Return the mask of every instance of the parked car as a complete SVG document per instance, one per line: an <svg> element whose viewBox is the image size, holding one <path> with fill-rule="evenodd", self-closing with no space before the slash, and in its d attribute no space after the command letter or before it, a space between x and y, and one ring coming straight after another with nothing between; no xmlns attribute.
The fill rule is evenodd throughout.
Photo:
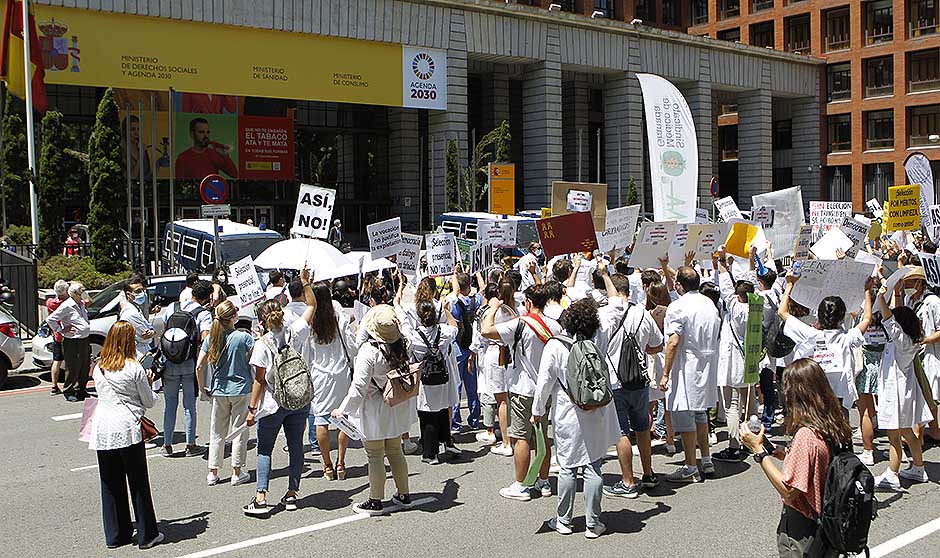
<svg viewBox="0 0 940 558"><path fill-rule="evenodd" d="M0 308L0 388L2 388L6 381L10 372L20 367L23 362L25 355L25 351L21 340L18 335L18 327L16 319L4 309Z"/></svg>

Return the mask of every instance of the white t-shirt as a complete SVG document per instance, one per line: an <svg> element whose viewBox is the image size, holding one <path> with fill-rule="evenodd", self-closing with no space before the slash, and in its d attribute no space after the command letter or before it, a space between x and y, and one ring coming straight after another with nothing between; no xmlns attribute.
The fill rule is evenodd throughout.
<svg viewBox="0 0 940 558"><path fill-rule="evenodd" d="M267 287L265 294L266 299L269 300L274 299L283 294L287 297L287 289L286 284L281 286L277 286L271 285Z"/></svg>
<svg viewBox="0 0 940 558"><path fill-rule="evenodd" d="M854 379L853 358L852 351L865 343L863 333L855 326L847 331L840 330L819 330L789 315L784 325L784 334L796 343L795 353L799 353L802 358L813 358L825 372L831 386L836 396L842 399L843 406L850 409L858 397Z"/></svg>
<svg viewBox="0 0 940 558"><path fill-rule="evenodd" d="M256 342L250 358L249 364L256 367L265 369L265 389L262 400L259 404L256 418L272 415L280 409L273 396L274 374L273 366L275 358L275 350L272 350L271 344L275 348L289 342L305 361L309 363L311 350L308 342L310 331L309 326L305 320L296 320L280 332L269 332Z"/></svg>
<svg viewBox="0 0 940 558"><path fill-rule="evenodd" d="M642 284L641 273L633 273L627 277L629 283L630 293L630 301L631 303L645 307L647 296Z"/></svg>
<svg viewBox="0 0 940 558"><path fill-rule="evenodd" d="M192 288L188 286L181 291L178 299L180 303L184 303L192 301Z"/></svg>
<svg viewBox="0 0 940 558"><path fill-rule="evenodd" d="M316 335L308 335L303 347L302 355L308 364L314 387L315 396L311 404L310 414L316 416L329 415L334 409L338 408L347 394L351 382L350 369L359 350L355 343L352 323L343 311L342 306L336 301L332 301L332 306L339 325L339 331L330 344L322 344L317 341ZM350 362L345 359L347 351L349 355ZM295 324L297 320L286 323Z"/></svg>
<svg viewBox="0 0 940 558"><path fill-rule="evenodd" d="M599 315L601 322L601 326L595 337L599 350L608 356L611 373L612 390L621 388L617 374L625 332L636 333L636 339L638 346L642 349L660 347L664 341L662 333L648 311L642 306L635 305L627 307L624 303L624 299L620 296L608 299L608 305L599 309ZM622 326L618 327L626 311L626 317Z"/></svg>
<svg viewBox="0 0 940 558"><path fill-rule="evenodd" d="M513 365L508 382L509 392L516 394L530 397L534 396L540 361L545 345L534 332L530 326L523 324L521 338L512 357ZM517 328L521 318L515 319L494 325L499 334L501 342L512 349ZM553 336L561 333L562 329L558 322L544 315L543 320Z"/></svg>
<svg viewBox="0 0 940 558"><path fill-rule="evenodd" d="M137 360L139 360L150 351L153 338L143 339L142 336L153 331L153 327L145 318L139 309L133 304L129 302L122 302L119 319L130 323L135 327Z"/></svg>

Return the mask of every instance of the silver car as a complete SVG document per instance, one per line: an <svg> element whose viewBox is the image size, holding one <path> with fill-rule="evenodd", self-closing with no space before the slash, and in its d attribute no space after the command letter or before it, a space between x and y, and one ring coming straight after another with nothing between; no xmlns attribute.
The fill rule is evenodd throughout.
<svg viewBox="0 0 940 558"><path fill-rule="evenodd" d="M25 357L25 351L21 340L18 335L18 323L16 319L4 309L0 308L0 389L3 386L11 370L15 370L21 366Z"/></svg>

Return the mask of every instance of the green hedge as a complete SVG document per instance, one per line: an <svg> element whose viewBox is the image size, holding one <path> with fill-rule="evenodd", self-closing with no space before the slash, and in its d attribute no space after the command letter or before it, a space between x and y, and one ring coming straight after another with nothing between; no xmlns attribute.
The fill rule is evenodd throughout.
<svg viewBox="0 0 940 558"><path fill-rule="evenodd" d="M52 288L56 280L61 279L70 281L74 280L82 283L87 289L92 290L102 289L116 282L127 278L130 274L131 268L124 263L124 269L114 274L107 274L101 273L95 269L92 258L79 257L52 256L38 265L38 283L40 288Z"/></svg>
<svg viewBox="0 0 940 558"><path fill-rule="evenodd" d="M6 235L8 235L12 244L32 244L32 234L30 226L20 225L9 225L6 230Z"/></svg>

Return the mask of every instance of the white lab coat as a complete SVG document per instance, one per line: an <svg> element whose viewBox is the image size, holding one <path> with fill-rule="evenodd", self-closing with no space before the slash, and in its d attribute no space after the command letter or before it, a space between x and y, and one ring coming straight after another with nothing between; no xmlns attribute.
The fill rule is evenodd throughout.
<svg viewBox="0 0 940 558"><path fill-rule="evenodd" d="M836 397L840 398L844 407L850 410L858 398L858 394L855 382L853 350L864 345L864 337L857 326L846 331L841 329L819 330L790 315L784 325L784 334L796 343L794 351L796 358L813 358L824 371Z"/></svg>
<svg viewBox="0 0 940 558"><path fill-rule="evenodd" d="M711 300L698 292L686 292L668 307L665 320L665 334L667 341L674 334L680 335L680 339L673 362L666 398L666 408L670 411L704 411L715 405L718 399L717 380L718 371L720 320L717 308Z"/></svg>
<svg viewBox="0 0 940 558"><path fill-rule="evenodd" d="M883 429L912 428L917 425L929 422L932 416L916 379L913 361L919 349L904 332L893 317L882 322L890 342L886 345L878 378L878 425Z"/></svg>
<svg viewBox="0 0 940 558"><path fill-rule="evenodd" d="M923 364L925 373L931 388L931 397L935 400L940 400L940 343L924 344ZM927 295L917 312L921 323L924 337L928 336L940 330L940 297L933 295Z"/></svg>
<svg viewBox="0 0 940 558"><path fill-rule="evenodd" d="M567 387L566 378L567 361L570 351L564 344L556 340L550 340L545 346L540 364L533 407L533 415L544 416L548 413L545 408L550 396L553 402L552 413L554 432L554 450L560 467L568 469L587 465L604 458L608 449L620 440L620 433L615 406L612 401L607 405L589 412L580 409L572 403L560 382Z"/></svg>
<svg viewBox="0 0 940 558"><path fill-rule="evenodd" d="M726 387L743 388L748 386L744 383L744 347L749 307L748 302L741 302L735 293L735 287L728 273L719 273L719 285L725 310L721 328L717 383L717 387Z"/></svg>
<svg viewBox="0 0 940 558"><path fill-rule="evenodd" d="M434 342L440 329L438 345L444 357L449 379L445 384L433 386L420 385L417 400L417 411L436 412L459 404L458 379L459 377L454 347L454 343L457 333L457 327L446 324L428 327L420 326L413 328L405 328L404 333L409 341L409 350L413 362L421 362L427 353L428 348L418 331L424 334L430 343Z"/></svg>
<svg viewBox="0 0 940 558"><path fill-rule="evenodd" d="M409 429L417 420L415 399L411 399L393 407L388 406L383 400L383 388L387 381L386 375L389 370L388 364L375 344L371 342L367 342L360 347L356 359L354 377L347 395L339 409L349 414L350 421L354 424L368 441L398 438Z"/></svg>

